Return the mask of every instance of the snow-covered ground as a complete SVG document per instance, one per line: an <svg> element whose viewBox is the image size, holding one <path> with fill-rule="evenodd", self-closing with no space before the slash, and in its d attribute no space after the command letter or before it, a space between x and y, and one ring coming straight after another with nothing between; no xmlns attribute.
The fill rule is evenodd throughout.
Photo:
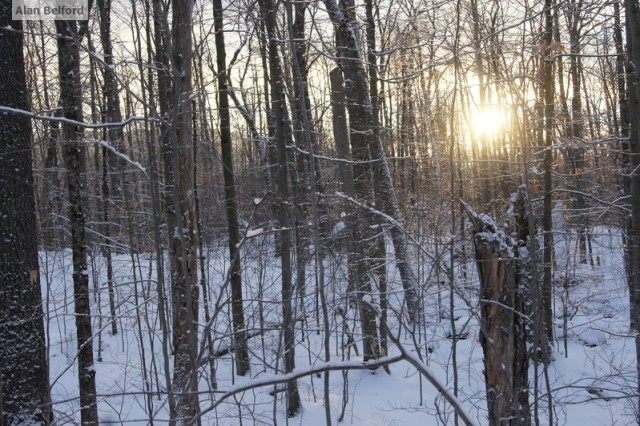
<svg viewBox="0 0 640 426"><path fill-rule="evenodd" d="M556 268L555 305L556 331L555 358L548 371L553 410L554 424L579 426L635 424L633 391L636 381L634 341L629 332L628 292L625 285L621 241L618 230L602 227L593 230L594 266L579 263L574 257L577 241L569 235L556 237ZM154 254L114 255L118 334L110 335L108 295L105 282L106 268L100 253L90 259L92 294L94 321L94 352L100 416L104 424L164 424L168 418L165 371L162 350L162 334L158 318ZM246 324L250 334L252 370L247 377L234 377L232 354L220 356L214 363L217 389L212 391L210 366L205 360L200 369L200 402L203 424L237 425L272 424L326 425L323 375L310 374L298 381L304 408L296 418L286 419L283 392L274 391L274 385L256 387L230 396L224 394L243 385L266 381L282 368L279 293L279 260L266 251L270 246L267 237L259 235L244 247L243 270ZM390 365L390 375L383 369L372 370L331 371L329 387L332 423L361 425L454 425L454 411L434 387L405 360ZM70 252L42 253L40 257L44 300L48 309L46 328L49 344L50 373L55 416L60 424L79 423L79 411ZM458 389L457 394L462 406L479 425L487 424L483 377L482 350L478 341L477 310L477 279L470 252L466 280L462 276L462 268L458 268L458 294L453 315L458 333L468 332L467 338L455 341ZM420 356L430 371L454 393L454 359L451 340L448 284L425 281L426 324L413 334L403 331L398 335L406 349ZM340 255L325 259L326 293L329 313L331 365L361 359L347 343L347 333L352 333L359 347L359 325L348 303L345 274L337 265ZM315 315L317 281L309 268L304 306L296 300L297 323L296 372L309 371L325 362L321 317ZM206 281L214 351L230 346L228 289L224 286L227 263L224 243L207 250ZM531 367L531 403L542 424L548 424L549 399L544 370ZM401 292L394 270L390 270L391 306L400 306ZM397 331L401 314L390 312L390 326ZM399 355L398 349L390 342L388 356ZM203 300L201 296L201 325L205 325ZM563 318L567 311L566 334Z"/></svg>

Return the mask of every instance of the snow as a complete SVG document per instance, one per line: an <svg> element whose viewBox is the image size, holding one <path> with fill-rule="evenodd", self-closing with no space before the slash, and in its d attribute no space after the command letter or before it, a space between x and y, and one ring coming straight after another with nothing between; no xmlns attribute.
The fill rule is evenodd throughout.
<svg viewBox="0 0 640 426"><path fill-rule="evenodd" d="M254 229L248 229L246 233L246 238L251 238L264 233L265 232L263 228L258 228Z"/></svg>
<svg viewBox="0 0 640 426"><path fill-rule="evenodd" d="M346 270L334 257L326 259L326 290L331 326L330 360L324 360L323 335L317 334L312 295L304 306L297 298L294 303L297 317L309 320L297 322L296 370L288 376L274 369L281 364L279 323L281 314L280 293L280 259L242 245L242 262L246 324L249 334L257 331L264 320L266 332L250 339L252 369L248 377L234 377L232 353L215 359L218 391L209 393L209 368L205 356L200 371L200 400L204 424L237 425L241 415L243 424L274 424L273 411L278 424L287 424L283 391L271 395L275 385L293 377L298 379L304 410L288 424L326 425L321 373L329 372L329 405L334 425L345 407L343 423L351 425L453 425L453 410L448 398L453 397L452 340L447 338L452 316L457 330L468 332L469 338L456 340L459 385L458 396L455 400L475 424L486 425L486 399L483 378L482 350L478 341L478 285L471 253L466 266L466 280L457 264L455 313L439 316L438 296L445 302L449 297L448 284L430 283L425 287L425 327L416 336L400 328L402 289L396 269L389 264L390 313L389 326L399 345L389 341L389 375L381 368L372 371L343 341L345 325L361 346L355 308L347 308ZM594 254L600 262L593 267L576 262L572 255L576 242L574 233L566 232L556 238L555 327L557 338L549 374L555 424L574 426L636 424L634 419L636 375L634 338L629 331L628 294L624 274L620 233L616 228L597 227L593 231ZM91 286L97 278L99 287L91 293L94 334L94 353L100 416L104 423L146 425L152 415L154 422L164 423L168 417L160 330L157 309L155 254L141 254L135 266L128 254L114 254L114 284L119 334L111 336L105 264L98 254L90 264ZM43 296L49 316L46 323L54 410L60 424L79 423L79 413L71 251L40 253ZM230 345L229 293L224 283L229 261L225 245L208 247L207 273L214 351ZM549 424L543 370L538 369L540 424ZM264 229L247 229L246 238L262 234ZM363 300L371 303L377 295L365 294ZM530 367L530 381L533 393L534 367ZM146 378L142 369L142 354L147 367ZM150 401L144 398L148 389L154 394ZM310 264L308 275L313 283L313 271ZM347 383L341 372L348 367ZM134 281L133 270L138 271L138 282ZM346 318L336 313L340 307ZM206 322L201 318L201 333ZM563 318L566 311L566 333Z"/></svg>

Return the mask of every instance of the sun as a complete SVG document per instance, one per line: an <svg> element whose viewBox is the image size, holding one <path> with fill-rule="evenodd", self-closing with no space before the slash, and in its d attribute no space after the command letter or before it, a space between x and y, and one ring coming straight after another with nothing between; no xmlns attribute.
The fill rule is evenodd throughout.
<svg viewBox="0 0 640 426"><path fill-rule="evenodd" d="M474 134L479 137L487 137L496 136L501 131L503 123L503 114L501 110L497 108L484 108L473 112L472 118L471 129Z"/></svg>

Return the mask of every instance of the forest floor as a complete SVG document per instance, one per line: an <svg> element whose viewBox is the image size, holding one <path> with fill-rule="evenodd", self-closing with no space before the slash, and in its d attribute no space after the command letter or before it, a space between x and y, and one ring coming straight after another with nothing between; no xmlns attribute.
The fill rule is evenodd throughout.
<svg viewBox="0 0 640 426"><path fill-rule="evenodd" d="M554 425L635 425L635 399L630 397L636 385L634 340L629 330L629 297L624 277L621 240L618 229L599 227L592 230L593 265L580 263L576 257L576 240L570 233L556 235L555 330L554 360L546 371L540 366L530 368L531 402L541 424L549 424L549 406L551 402ZM100 417L104 424L164 424L167 420L166 389L157 306L154 254L118 254L114 258L118 334L112 336L103 256L91 257L90 267L95 338L94 351ZM296 418L286 419L283 393L271 386L258 386L219 401L226 392L271 378L281 365L280 347L279 260L268 252L268 239L255 238L244 247L243 270L246 326L249 331L252 369L247 377L234 377L232 354L222 355L214 361L217 389L212 391L211 368L204 360L199 383L203 425L327 425L323 397L323 377L312 373L298 381L304 409ZM399 336L406 349L420 356L431 372L454 394L454 361L450 325L453 314L457 334L467 338L455 340L455 363L457 367L458 399L477 424L486 425L486 407L481 346L478 340L478 283L471 253L466 264L457 265L456 295L451 313L448 283L425 285L426 322L413 334L403 331ZM389 375L384 369L330 372L331 422L355 425L454 425L454 412L442 397L408 362L402 361L389 366ZM41 252L43 295L48 312L47 331L54 412L59 424L79 424L79 408L70 252ZM331 363L361 360L361 354L345 343L350 333L359 346L359 326L346 296L345 272L338 266L339 255L325 261L325 284L331 332L330 337ZM228 264L224 243L207 248L206 278L214 352L230 346L228 290L223 284ZM324 362L321 309L316 315L316 278L309 269L305 305L296 306L298 322L296 357L296 372L310 371ZM401 288L397 283L393 269L389 273L391 306L401 307ZM402 315L390 312L390 328L397 331ZM389 342L389 356L398 355L399 349ZM205 323L201 296L201 324Z"/></svg>

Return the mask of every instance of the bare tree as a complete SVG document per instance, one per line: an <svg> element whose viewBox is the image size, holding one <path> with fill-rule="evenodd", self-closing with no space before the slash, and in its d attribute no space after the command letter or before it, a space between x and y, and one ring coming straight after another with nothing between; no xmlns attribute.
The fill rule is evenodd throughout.
<svg viewBox="0 0 640 426"><path fill-rule="evenodd" d="M93 355L93 340L89 294L89 277L87 261L87 250L85 232L85 214L83 206L83 196L85 161L85 149L83 141L83 130L78 126L64 122L62 131L63 147L63 154L67 175L67 186L69 202L69 221L71 227L75 316L78 356L78 375L80 394L81 420L83 424L98 425L98 417L96 396L95 371ZM82 123L82 87L80 77L80 37L77 21L56 21L58 52L58 62L60 85L60 101L64 117Z"/></svg>
<svg viewBox="0 0 640 426"><path fill-rule="evenodd" d="M194 165L193 150L192 115L192 26L193 0L172 0L171 74L173 85L170 125L170 152L164 154L173 162L173 202L172 206L175 216L175 229L170 231L171 238L170 253L175 266L172 283L172 296L174 304L174 361L173 384L176 397L176 419L179 424L187 424L195 418L199 410L197 391L198 378L197 374L198 324L197 244L193 170Z"/></svg>
<svg viewBox="0 0 640 426"><path fill-rule="evenodd" d="M0 179L2 212L0 219L0 297L4 306L0 310L0 413L0 424L49 424L52 420L47 354L43 322L43 313L39 272L35 201L32 166L32 127L29 117L0 114ZM25 110L29 110L29 103L24 66L22 21L11 21L11 3L3 2L0 6L0 49L3 53L0 62L0 81L6 82L0 88L0 105Z"/></svg>
<svg viewBox="0 0 640 426"><path fill-rule="evenodd" d="M550 358L550 343L553 339L553 325L552 290L553 268L552 180L552 148L554 137L554 104L555 88L554 84L553 33L553 0L546 0L544 6L544 25L541 76L543 98L544 136L544 175L543 179L544 191L543 224L543 251L544 269L542 288L542 302L540 319L542 326L542 332L537 335L538 345L546 345L541 354L546 363Z"/></svg>
<svg viewBox="0 0 640 426"><path fill-rule="evenodd" d="M282 274L282 285L281 290L283 318L282 322L283 332L283 345L285 372L290 373L295 367L295 325L293 315L293 280L292 275L290 213L288 206L290 202L289 175L289 170L287 162L287 146L290 145L291 135L286 105L286 100L284 84L284 75L278 51L279 41L276 31L276 13L277 7L273 0L259 0L260 12L264 19L264 23L268 40L267 47L270 80L271 102L271 121L274 126L274 139L276 151L277 168L274 174L274 181L277 191L278 206L279 244L278 250L281 258ZM293 418L301 409L301 402L296 379L287 382L287 415Z"/></svg>
<svg viewBox="0 0 640 426"><path fill-rule="evenodd" d="M239 245L240 240L236 188L233 161L233 142L231 132L231 122L229 109L227 68L223 20L223 10L221 0L213 0L216 49L220 127L220 136L225 194L225 205L227 216L229 253L231 264L229 269L231 290L235 357L237 374L244 376L250 369L243 307L241 264Z"/></svg>
<svg viewBox="0 0 640 426"><path fill-rule="evenodd" d="M627 45L627 86L628 94L627 103L629 122L629 180L631 219L627 233L627 248L626 253L629 258L628 281L631 294L632 310L634 317L630 320L635 333L635 340L637 357L638 389L640 389L640 331L640 172L640 54L640 3L636 0L627 0L625 4ZM636 416L640 422L640 400Z"/></svg>
<svg viewBox="0 0 640 426"><path fill-rule="evenodd" d="M375 138L372 100L361 50L356 34L353 13L354 6L353 1L344 1L338 6L334 0L324 0L328 13L335 26L339 62L345 78L345 92L350 121L350 139L353 159L357 161L354 168L355 193L365 201L371 201L370 185L368 183L368 175L372 173L375 192L374 197L379 203L381 211L394 219L398 223L402 223L391 175L386 159L386 155L379 137ZM399 271L404 289L407 312L413 323L423 316L420 304L417 279L410 261L406 231L403 226L392 226L390 231L395 251L396 265ZM360 219L367 221L369 215L365 214ZM360 279L367 279L363 275Z"/></svg>

